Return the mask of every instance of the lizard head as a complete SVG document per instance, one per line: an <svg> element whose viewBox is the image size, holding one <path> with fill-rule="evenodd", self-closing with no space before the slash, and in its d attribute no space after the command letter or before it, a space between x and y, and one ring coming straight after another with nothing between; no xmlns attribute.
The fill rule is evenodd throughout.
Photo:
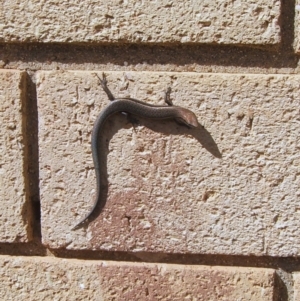
<svg viewBox="0 0 300 301"><path fill-rule="evenodd" d="M178 116L174 119L181 124L183 124L189 127L190 128L194 128L198 127L199 124L196 116L193 112L187 109L183 108L180 107L178 111L179 111L179 116Z"/></svg>

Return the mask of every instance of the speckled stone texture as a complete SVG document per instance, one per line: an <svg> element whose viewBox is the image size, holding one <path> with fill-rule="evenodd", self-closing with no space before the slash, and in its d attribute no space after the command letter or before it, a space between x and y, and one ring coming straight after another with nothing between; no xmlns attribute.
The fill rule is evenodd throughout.
<svg viewBox="0 0 300 301"><path fill-rule="evenodd" d="M296 0L295 3L296 4L295 7L295 38L294 42L295 50L299 55L300 53L300 0Z"/></svg>
<svg viewBox="0 0 300 301"><path fill-rule="evenodd" d="M25 73L15 70L0 70L0 121L1 125L0 132L0 242L5 242L9 243L16 242L25 242L31 239L31 229L29 225L30 219L30 212L26 201L25 192L24 165L24 117L25 100L23 94L25 90Z"/></svg>
<svg viewBox="0 0 300 301"><path fill-rule="evenodd" d="M72 42L147 43L205 43L259 45L273 45L281 42L279 21L281 4L279 0L219 1L202 0L188 1L171 1L167 0L159 1L90 1L63 0L58 2L30 0L19 1L3 0L0 5L0 42L55 42L68 43Z"/></svg>
<svg viewBox="0 0 300 301"><path fill-rule="evenodd" d="M40 180L43 243L51 248L86 249L116 251L209 254L289 256L300 255L299 197L300 193L299 117L300 97L298 75L258 75L143 72L107 72L109 86L115 95L125 97L129 96L155 104L163 103L163 92L168 85L172 87L174 104L188 108L194 112L202 126L192 131L172 121L158 122L140 119L140 126L132 127L123 114L110 118L101 139L105 149L102 154L104 179L108 184L108 193L104 196L105 206L90 223L79 229L72 231L72 226L89 212L93 204L96 186L90 144L91 132L95 119L108 102L107 97L99 86L97 78L92 72L75 72L39 72L37 82L39 117Z"/></svg>
<svg viewBox="0 0 300 301"><path fill-rule="evenodd" d="M294 284L294 297L293 301L300 301L300 273L298 272L294 272L293 276Z"/></svg>
<svg viewBox="0 0 300 301"><path fill-rule="evenodd" d="M1 300L95 300L99 301L128 300L212 300L269 301L274 300L274 269L218 267L192 266L173 265L169 264L132 263L101 261L86 261L49 258L25 257L10 257L0 256L0 267L1 279L0 296Z"/></svg>

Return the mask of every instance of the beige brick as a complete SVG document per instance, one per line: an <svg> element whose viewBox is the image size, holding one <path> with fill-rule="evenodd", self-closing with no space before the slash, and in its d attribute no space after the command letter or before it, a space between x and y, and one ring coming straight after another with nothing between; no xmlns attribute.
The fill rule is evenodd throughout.
<svg viewBox="0 0 300 301"><path fill-rule="evenodd" d="M295 45L296 51L299 55L300 53L300 0L296 0L295 10Z"/></svg>
<svg viewBox="0 0 300 301"><path fill-rule="evenodd" d="M1 300L108 300L221 300L261 301L273 300L274 290L274 271L270 269L223 267L190 266L166 264L151 264L97 261L84 261L68 259L11 257L0 256L0 278L1 282L0 295Z"/></svg>
<svg viewBox="0 0 300 301"><path fill-rule="evenodd" d="M111 251L226 254L245 255L294 256L300 254L300 225L299 206L300 186L299 167L300 163L299 144L300 127L299 110L300 106L299 75L258 75L131 72L107 72L109 86L115 95L133 97L153 103L162 103L164 89L170 85L173 90L172 98L175 104L188 108L195 112L199 121L205 128L190 130L173 122L143 121L147 126L130 127L125 117L117 116L108 121L104 137L109 143L107 154L107 168L109 187L106 205L97 218L86 227L74 231L70 228L91 209L96 187L90 144L91 130L96 117L108 102L107 97L98 85L97 79L91 72L39 72L38 77L38 89L41 196L43 243L53 248L64 247L71 249L93 249Z"/></svg>
<svg viewBox="0 0 300 301"><path fill-rule="evenodd" d="M59 42L63 43L76 42L161 43L209 43L228 44L271 45L280 43L280 29L279 25L280 9L280 0L232 1L214 1L206 0L184 1L115 1L96 1L87 0L83 1L65 0L57 2L32 0L17 1L3 0L0 5L0 42Z"/></svg>
<svg viewBox="0 0 300 301"><path fill-rule="evenodd" d="M22 113L24 108L22 107L25 79L23 72L15 71L10 71L0 70L0 122L2 125L0 129L0 197L0 242L23 242L28 241L31 237L31 229L28 228L29 215L28 206L25 196L24 163L24 155L23 118Z"/></svg>
<svg viewBox="0 0 300 301"><path fill-rule="evenodd" d="M293 274L294 286L294 301L300 301L300 273L298 272L297 274L297 272Z"/></svg>

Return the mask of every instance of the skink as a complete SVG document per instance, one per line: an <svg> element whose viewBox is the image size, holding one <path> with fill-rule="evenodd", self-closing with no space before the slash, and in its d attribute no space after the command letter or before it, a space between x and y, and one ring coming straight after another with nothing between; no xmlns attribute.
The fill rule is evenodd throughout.
<svg viewBox="0 0 300 301"><path fill-rule="evenodd" d="M102 79L101 84L111 101L109 105L99 114L94 124L91 141L92 153L96 177L97 190L95 200L92 208L88 214L75 225L72 229L75 229L85 222L92 214L100 201L100 193L101 189L100 176L100 168L101 170L98 147L99 147L98 142L99 136L103 131L104 124L111 116L119 112L123 112L140 117L158 120L167 119L174 119L178 122L192 128L199 126L195 114L191 111L182 107L166 105L151 105L132 98L123 98L115 99L106 86L105 78Z"/></svg>

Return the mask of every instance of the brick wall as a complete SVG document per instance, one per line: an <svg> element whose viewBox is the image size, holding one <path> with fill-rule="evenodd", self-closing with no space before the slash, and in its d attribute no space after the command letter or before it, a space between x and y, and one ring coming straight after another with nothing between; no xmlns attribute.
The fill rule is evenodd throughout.
<svg viewBox="0 0 300 301"><path fill-rule="evenodd" d="M0 177L0 300L256 300L288 301L300 300L300 110L299 25L300 1L259 0L255 1L166 1L67 1L3 0L0 5L0 143L1 150ZM156 121L139 118L134 127L122 113L109 119L101 138L105 148L101 155L105 205L89 222L77 229L71 228L90 211L94 201L96 184L91 151L91 132L96 118L109 102L96 77L106 73L109 87L116 97L131 97L153 104L162 104L166 88L171 86L173 103L195 112L200 124L197 129L189 129L171 121Z"/></svg>

